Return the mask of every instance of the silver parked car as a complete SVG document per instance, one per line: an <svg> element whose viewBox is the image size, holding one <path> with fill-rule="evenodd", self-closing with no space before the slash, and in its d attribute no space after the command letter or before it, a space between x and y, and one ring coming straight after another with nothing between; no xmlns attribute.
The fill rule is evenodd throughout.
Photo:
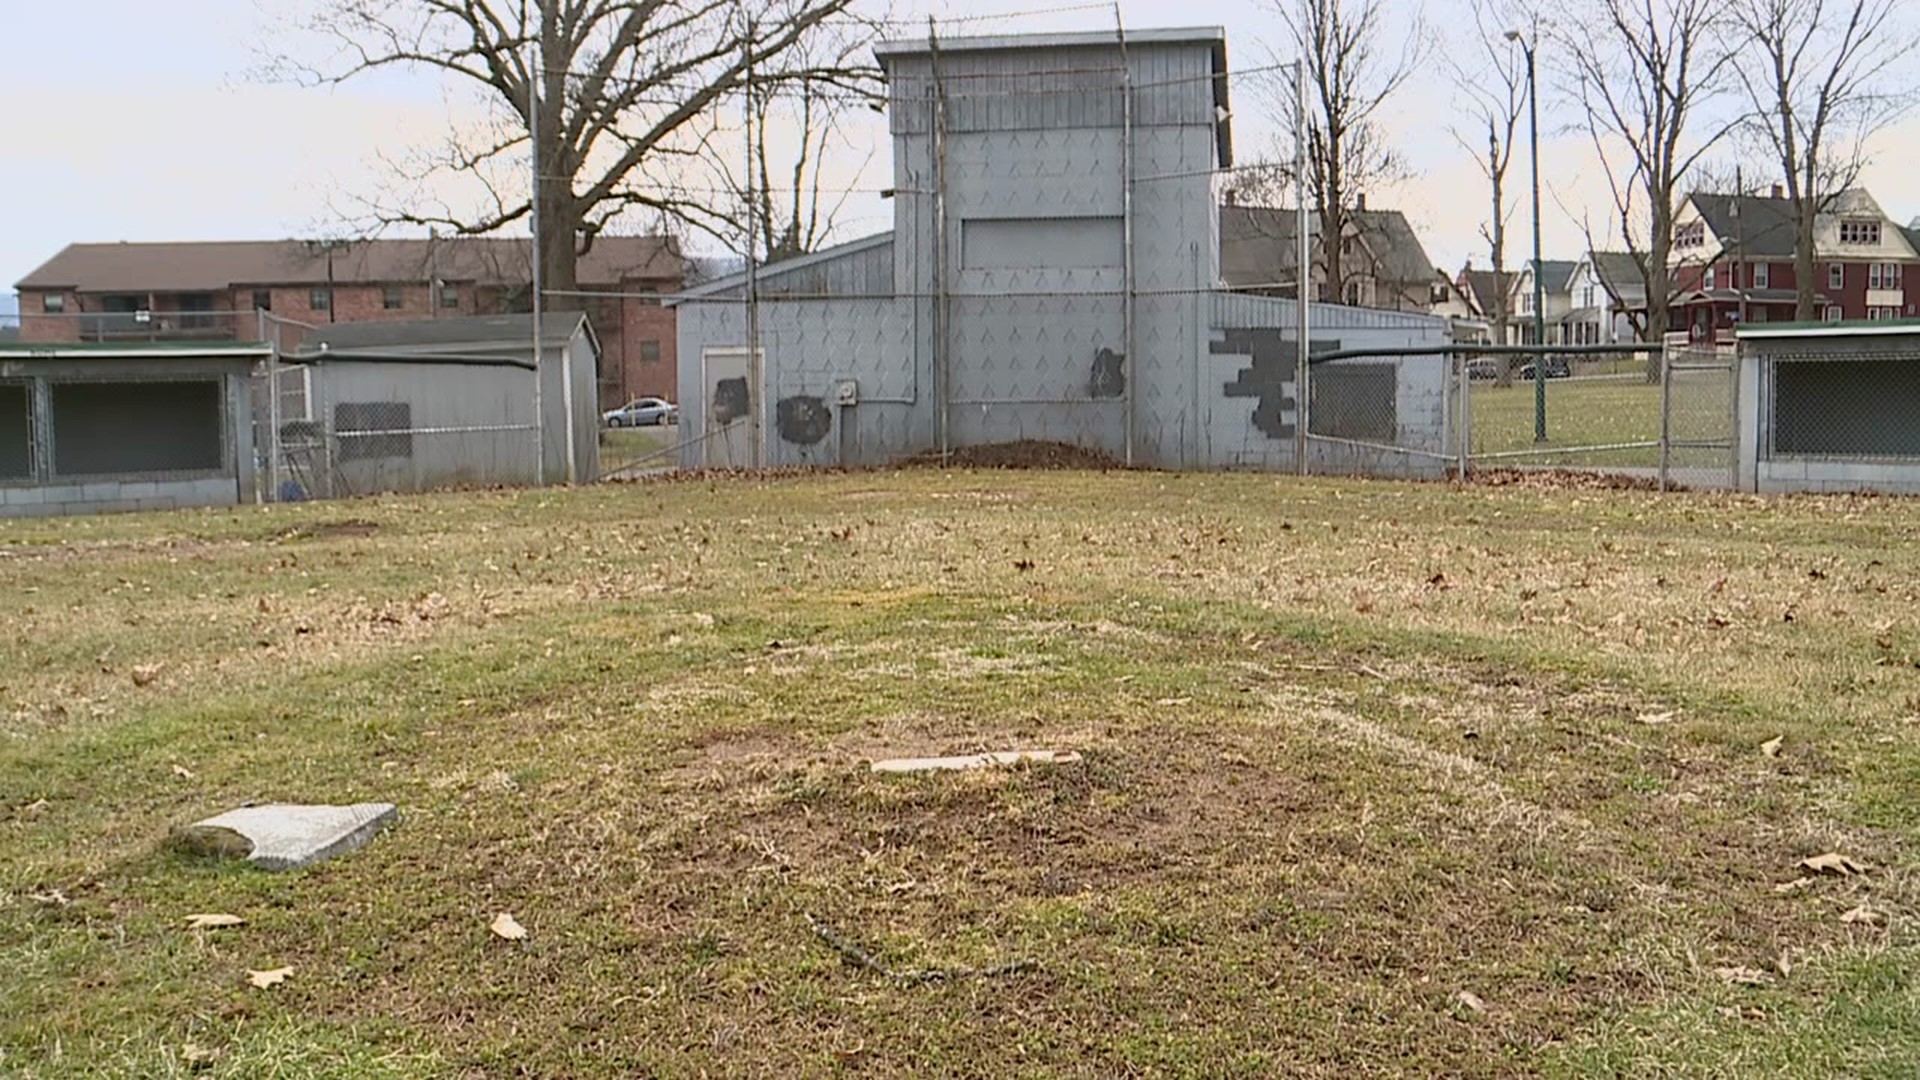
<svg viewBox="0 0 1920 1080"><path fill-rule="evenodd" d="M645 397L634 400L617 409L611 410L602 415L605 426L614 428L648 426L678 423L678 409L674 404L657 397Z"/></svg>

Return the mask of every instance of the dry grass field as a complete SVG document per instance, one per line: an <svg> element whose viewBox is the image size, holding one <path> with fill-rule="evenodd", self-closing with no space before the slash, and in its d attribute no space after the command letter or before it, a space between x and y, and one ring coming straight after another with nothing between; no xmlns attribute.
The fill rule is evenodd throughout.
<svg viewBox="0 0 1920 1080"><path fill-rule="evenodd" d="M1913 1076L1920 1067L1920 502L1667 494L1560 488L1543 478L1491 489L1220 475L920 470L364 500L0 525L0 1074L34 1077L815 1076ZM307 871L273 875L172 851L167 828L250 801L396 801L402 820L363 849ZM873 774L874 757L1025 748L1075 749L1082 761L928 777ZM1844 854L1863 874L1820 873L1800 863ZM202 911L243 917L237 928L187 930ZM488 933L503 911L529 931L519 942ZM292 975L264 990L246 972L283 967Z"/></svg>

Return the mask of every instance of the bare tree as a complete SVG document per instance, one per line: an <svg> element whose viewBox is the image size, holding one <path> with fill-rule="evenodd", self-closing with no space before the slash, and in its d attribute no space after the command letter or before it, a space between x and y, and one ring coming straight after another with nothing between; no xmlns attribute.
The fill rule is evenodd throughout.
<svg viewBox="0 0 1920 1080"><path fill-rule="evenodd" d="M1676 206L1682 181L1734 125L1708 117L1710 103L1725 90L1731 59L1723 41L1720 0L1593 0L1592 17L1571 20L1555 37L1568 62L1575 95L1610 188L1618 233L1641 272L1648 311L1640 329L1644 340L1657 345L1666 335L1674 292L1671 262ZM1648 380L1660 377L1659 352L1654 350L1649 363Z"/></svg>
<svg viewBox="0 0 1920 1080"><path fill-rule="evenodd" d="M856 34L820 35L795 47L794 57L800 70L832 72L830 77L797 76L782 86L763 87L757 83L749 102L751 146L744 162L721 156L714 173L738 202L740 220L748 226L755 259L771 263L820 249L833 237L840 215L855 192L828 172L846 155L857 153L849 123L856 111L880 107L885 100L877 72L867 73L858 56L869 44ZM874 149L868 146L856 168L841 170L841 176L859 176L874 158ZM737 246L746 255L745 238Z"/></svg>
<svg viewBox="0 0 1920 1080"><path fill-rule="evenodd" d="M1523 57L1504 36L1516 26L1537 24L1537 19L1516 0L1474 0L1471 37L1456 50L1449 48L1452 81L1465 96L1471 127L1457 125L1451 129L1455 140L1472 155L1490 186L1491 211L1480 231L1488 246L1495 286L1491 316L1495 342L1507 345L1510 316L1509 277L1506 264L1507 229L1511 216L1506 178L1512 163L1516 132L1526 107L1528 89ZM1511 383L1511 364L1503 357L1496 363L1498 385ZM1484 138L1484 151L1475 144Z"/></svg>
<svg viewBox="0 0 1920 1080"><path fill-rule="evenodd" d="M1427 34L1421 19L1401 20L1405 36L1397 45L1389 40L1388 0L1276 0L1274 8L1288 27L1306 67L1307 185L1319 227L1318 260L1326 300L1343 301L1349 276L1343 272L1343 246L1357 206L1367 188L1401 178L1405 172L1404 162L1390 144L1376 117L1384 104L1416 71L1419 46ZM1290 135L1294 121L1291 107L1285 110L1285 126Z"/></svg>
<svg viewBox="0 0 1920 1080"><path fill-rule="evenodd" d="M677 184L675 167L711 155L714 131L710 116L753 75L764 88L808 82L856 85L868 76L857 70L812 68L800 47L844 17L855 0L327 0L300 28L330 46L332 55L317 64L282 55L269 72L311 84L338 84L392 68L428 70L479 94L494 118L483 130L452 132L446 145L414 157L405 177L414 189L367 203L376 222L446 227L463 234L488 233L530 217L532 193L516 181L528 153L529 128L538 129L533 155L539 176L540 262L546 289L562 292L577 289L576 261L622 213L658 211L719 236L736 231L721 203ZM471 206L453 207L434 187L450 177L464 179L479 192Z"/></svg>
<svg viewBox="0 0 1920 1080"><path fill-rule="evenodd" d="M1748 127L1770 151L1783 176L1795 226L1796 319L1816 318L1816 222L1855 181L1868 159L1868 140L1913 106L1916 99L1910 77L1890 77L1892 69L1920 43L1912 31L1901 27L1894 16L1912 0L1737 0L1728 7L1744 42L1735 67L1755 112Z"/></svg>

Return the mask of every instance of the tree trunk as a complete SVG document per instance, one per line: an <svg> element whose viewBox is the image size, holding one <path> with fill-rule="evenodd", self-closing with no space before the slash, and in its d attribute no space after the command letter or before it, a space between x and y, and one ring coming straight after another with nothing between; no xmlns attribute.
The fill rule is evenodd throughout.
<svg viewBox="0 0 1920 1080"><path fill-rule="evenodd" d="M1817 209L1810 191L1803 190L1794 200L1796 232L1795 270L1796 276L1796 319L1800 321L1814 321L1822 316L1816 309L1817 269L1815 243Z"/></svg>
<svg viewBox="0 0 1920 1080"><path fill-rule="evenodd" d="M1500 166L1497 139L1490 137L1489 168L1493 198L1493 213L1491 231L1491 257L1495 286L1493 321L1495 344L1508 345L1509 310L1509 299L1506 287L1505 259L1506 231L1504 220L1504 171ZM1508 387L1512 386L1512 357L1503 355L1496 358L1496 386Z"/></svg>
<svg viewBox="0 0 1920 1080"><path fill-rule="evenodd" d="M1669 308L1672 298L1671 272L1669 262L1672 243L1672 212L1671 195L1654 207L1646 274L1647 296L1646 342L1652 346L1648 358L1646 381L1653 385L1660 381L1663 369L1665 339L1669 326Z"/></svg>

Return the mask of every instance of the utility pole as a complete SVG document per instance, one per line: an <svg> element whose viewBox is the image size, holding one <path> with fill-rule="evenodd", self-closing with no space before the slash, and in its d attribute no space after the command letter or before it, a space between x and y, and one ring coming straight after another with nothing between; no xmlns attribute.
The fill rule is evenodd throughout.
<svg viewBox="0 0 1920 1080"><path fill-rule="evenodd" d="M546 436L542 385L544 377L542 321L541 180L541 169L539 111L542 103L539 91L540 67L540 43L537 38L532 44L532 57L528 67L528 121L531 155L530 227L532 236L531 285L531 321L533 364L533 401L536 436L536 469L540 486L547 483L545 464Z"/></svg>
<svg viewBox="0 0 1920 1080"><path fill-rule="evenodd" d="M1296 416L1299 429L1296 440L1297 465L1301 475L1308 474L1311 384L1310 365L1310 314L1311 262L1309 254L1307 195L1307 144L1305 126L1306 77L1303 52L1295 60L1295 117L1296 279Z"/></svg>
<svg viewBox="0 0 1920 1080"><path fill-rule="evenodd" d="M1517 29L1506 34L1508 40L1520 43L1526 56L1528 85L1533 222L1533 294L1535 343L1542 351L1536 353L1534 364L1535 402L1535 441L1540 444L1548 441L1546 402L1546 371L1544 299L1544 279L1541 234L1541 196L1537 99L1536 43L1525 38Z"/></svg>

